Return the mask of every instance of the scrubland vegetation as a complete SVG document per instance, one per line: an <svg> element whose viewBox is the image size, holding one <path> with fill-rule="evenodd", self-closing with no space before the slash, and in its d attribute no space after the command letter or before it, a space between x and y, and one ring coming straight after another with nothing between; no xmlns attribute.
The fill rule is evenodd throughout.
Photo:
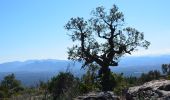
<svg viewBox="0 0 170 100"><path fill-rule="evenodd" d="M93 91L101 91L100 79L97 78L97 74L98 68L94 67L96 68L88 69L87 69L86 73L80 78L74 76L71 72L67 71L65 72L61 72L57 75L53 77L47 82L40 81L37 85L36 87L25 87L20 81L16 79L14 74L7 75L1 82L0 85L0 98L17 100L30 100L30 98L38 100L65 100L72 99L80 95ZM112 73L110 77L111 81L112 79L112 84L107 84L109 85L113 85L112 91L117 95L122 96L124 96L128 87L130 87L143 84L144 83L152 80L163 79L170 79L169 76L169 70L170 66L166 65L166 69L164 63L162 66L163 75L161 72L156 70L148 72L149 73L144 73L139 77L129 77L123 76L123 73L119 74L116 74Z"/></svg>
<svg viewBox="0 0 170 100"><path fill-rule="evenodd" d="M118 7L114 4L113 7L107 12L104 7L98 7L92 11L92 17L86 21L83 17L71 18L68 23L63 27L70 32L71 40L75 43L72 47L68 49L68 59L75 61L83 62L82 67L86 69L86 73L82 77L78 77L74 76L74 74L69 71L61 72L57 75L53 77L47 82L40 81L36 87L25 87L20 81L16 79L14 74L8 75L1 81L0 86L0 98L23 100L30 100L34 99L39 100L69 100L74 98L85 93L92 91L113 91L115 94L123 97L129 87L142 84L149 81L154 80L161 79L159 78L169 79L170 69L170 65L165 65L167 64L162 65L163 74L159 71L155 70L147 73L143 73L140 77L127 77L122 74L124 73L116 74L110 71L110 66L117 66L120 58L127 54L130 54L135 51L140 47L147 49L151 43L144 39L144 34L136 29L135 28L127 27L125 26L124 17L123 13L119 11Z"/></svg>

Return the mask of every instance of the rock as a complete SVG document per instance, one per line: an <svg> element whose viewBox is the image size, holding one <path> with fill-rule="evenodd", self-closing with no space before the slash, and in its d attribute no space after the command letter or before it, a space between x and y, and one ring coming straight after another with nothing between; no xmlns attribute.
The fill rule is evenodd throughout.
<svg viewBox="0 0 170 100"><path fill-rule="evenodd" d="M113 92L107 91L109 92L91 92L82 96L80 96L74 99L75 100L119 100L121 99L117 96L115 96Z"/></svg>
<svg viewBox="0 0 170 100"><path fill-rule="evenodd" d="M163 80L156 80L145 83L144 84L140 86L130 87L127 92L126 95L126 100L170 100L170 80L166 80L162 79Z"/></svg>

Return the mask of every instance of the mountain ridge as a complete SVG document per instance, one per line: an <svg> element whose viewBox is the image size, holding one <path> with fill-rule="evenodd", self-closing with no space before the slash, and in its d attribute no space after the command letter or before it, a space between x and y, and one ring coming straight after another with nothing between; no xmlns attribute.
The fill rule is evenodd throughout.
<svg viewBox="0 0 170 100"><path fill-rule="evenodd" d="M2 63L0 65L0 81L6 75L13 73L15 74L17 79L21 80L22 82L28 86L32 85L39 82L39 80L47 81L48 80L52 77L58 74L59 72L68 70L72 72L75 75L79 77L85 73L85 69L81 69L81 63L77 62L74 63L73 61L65 60L46 59L42 59L44 60L36 60L18 61ZM110 67L113 72L118 73L124 73L124 76L139 76L142 74L140 73L145 73L151 70L157 70L161 71L161 65L163 64L170 63L170 55L163 55L161 56L155 56L147 57L149 56L136 57L132 57L130 56L121 58L119 64L119 66L114 67Z"/></svg>

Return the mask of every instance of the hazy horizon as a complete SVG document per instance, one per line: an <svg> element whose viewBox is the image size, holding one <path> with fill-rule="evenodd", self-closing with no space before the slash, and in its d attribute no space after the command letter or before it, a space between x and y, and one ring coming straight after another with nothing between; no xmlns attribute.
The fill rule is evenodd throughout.
<svg viewBox="0 0 170 100"><path fill-rule="evenodd" d="M0 64L15 62L21 62L34 61L46 61L48 60L51 61L49 60L53 61L51 60L58 61L73 61L68 59L64 59L50 58L43 58L45 59L41 58L39 59L24 59L20 60L22 59L18 60L12 60L6 61L2 62L4 61L0 62ZM145 57L146 59L146 57L151 58L149 57L153 58L158 57L170 56L170 54L151 54L149 55L129 55L121 57L120 61L122 61L122 59L131 58L141 58Z"/></svg>

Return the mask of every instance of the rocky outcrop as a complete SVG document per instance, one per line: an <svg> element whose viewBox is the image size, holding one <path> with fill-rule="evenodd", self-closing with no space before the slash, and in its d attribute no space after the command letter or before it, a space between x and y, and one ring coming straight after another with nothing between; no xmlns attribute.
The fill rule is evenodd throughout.
<svg viewBox="0 0 170 100"><path fill-rule="evenodd" d="M126 96L126 100L170 100L170 80L153 80L155 81L151 81L144 84L140 86L130 87L127 92Z"/></svg>
<svg viewBox="0 0 170 100"><path fill-rule="evenodd" d="M82 96L80 96L74 99L75 100L120 100L118 96L115 96L113 92L91 92Z"/></svg>

